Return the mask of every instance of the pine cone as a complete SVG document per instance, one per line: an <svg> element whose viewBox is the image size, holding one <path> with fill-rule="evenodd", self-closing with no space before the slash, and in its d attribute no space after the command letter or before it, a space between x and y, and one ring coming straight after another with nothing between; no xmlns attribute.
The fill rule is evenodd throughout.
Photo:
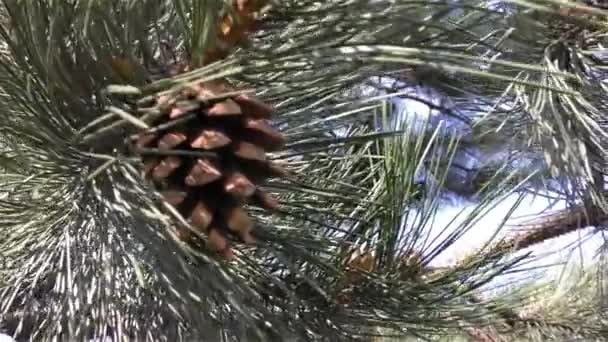
<svg viewBox="0 0 608 342"><path fill-rule="evenodd" d="M339 280L337 284L338 297L338 303L340 304L347 305L353 302L354 295L353 290L358 287L363 283L366 273L372 272L376 269L377 263L375 255L371 251L359 252L358 251L353 253L346 263L345 271L343 275Z"/></svg>
<svg viewBox="0 0 608 342"><path fill-rule="evenodd" d="M270 177L283 177L287 173L283 168L267 160L266 152L280 149L284 144L285 140L281 133L274 129L268 122L272 109L254 97L244 94L229 96L221 95L229 92L236 93L225 82L202 83L186 88L172 96L163 95L156 99L155 107L160 111L161 117L154 123L154 127L136 135L134 147L136 152L142 156L144 176L160 191L166 202L174 207L198 232L207 234L208 248L229 257L233 254L226 237L232 235L247 243L254 243L252 233L255 224L242 206L250 204L269 210L276 210L279 203L259 186ZM189 230L183 230L182 239L193 238Z"/></svg>
<svg viewBox="0 0 608 342"><path fill-rule="evenodd" d="M253 31L258 23L259 11L267 4L268 0L237 0L233 5L232 11L228 11L221 20L216 41L216 46L207 51L205 58L204 65L221 59L226 56L231 49L246 39L247 34Z"/></svg>

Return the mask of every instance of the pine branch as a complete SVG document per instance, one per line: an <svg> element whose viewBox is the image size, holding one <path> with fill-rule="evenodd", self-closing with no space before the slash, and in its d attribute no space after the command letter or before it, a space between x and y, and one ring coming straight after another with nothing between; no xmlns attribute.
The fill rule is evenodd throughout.
<svg viewBox="0 0 608 342"><path fill-rule="evenodd" d="M470 262L474 262L480 253L489 257L494 255L499 256L505 253L513 253L520 251L548 240L553 239L585 227L602 225L606 221L606 216L599 208L591 206L580 205L578 206L547 214L532 221L518 226L522 232L515 235L462 259L458 264L465 264Z"/></svg>

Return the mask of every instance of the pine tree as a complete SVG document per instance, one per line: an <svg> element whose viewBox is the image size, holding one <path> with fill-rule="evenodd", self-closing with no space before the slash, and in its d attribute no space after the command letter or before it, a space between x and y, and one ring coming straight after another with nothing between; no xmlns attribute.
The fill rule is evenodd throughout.
<svg viewBox="0 0 608 342"><path fill-rule="evenodd" d="M524 264L532 255L519 253L529 247L589 225L601 228L606 212L603 177L606 138L603 62L605 15L600 6L544 0L493 4L477 0L445 1L298 0L48 1L4 0L1 14L0 138L0 327L19 339L80 341L108 335L113 340L202 340L206 341L341 340L389 338L444 339L456 335L476 340L606 339L608 329L600 307L602 283L558 315L539 309L530 314L529 305L538 293L532 285L487 297L481 289ZM449 267L437 268L432 261L458 240L494 205L513 192L550 191L569 201L569 210L533 219L524 232L494 240ZM389 101L403 90L377 86L379 77L432 88L455 104L442 111L476 111L465 120L471 129L467 136L454 135L441 124L399 121ZM449 185L456 154L473 146L505 150L509 155L476 171L468 193L478 205L460 224L433 228L433 218ZM381 88L385 95L370 97L361 95L361 86Z"/></svg>

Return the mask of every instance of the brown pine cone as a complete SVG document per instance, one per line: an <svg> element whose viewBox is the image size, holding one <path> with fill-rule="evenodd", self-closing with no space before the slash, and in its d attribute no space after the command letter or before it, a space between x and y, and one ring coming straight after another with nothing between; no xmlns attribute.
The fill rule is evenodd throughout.
<svg viewBox="0 0 608 342"><path fill-rule="evenodd" d="M250 204L269 210L278 209L278 202L260 187L268 178L286 175L285 169L267 160L266 152L281 149L285 142L284 136L267 122L273 109L254 97L244 94L226 97L221 94L234 91L226 83L214 82L189 87L173 96L159 96L155 104L164 115L154 123L154 127L136 134L134 144L135 152L142 156L144 176L159 190L167 203L173 206L195 228L196 232L206 234L208 248L229 257L233 254L226 237L231 235L246 243L254 243L253 233L254 223L242 205ZM192 236L188 230L181 233L181 238L188 239Z"/></svg>

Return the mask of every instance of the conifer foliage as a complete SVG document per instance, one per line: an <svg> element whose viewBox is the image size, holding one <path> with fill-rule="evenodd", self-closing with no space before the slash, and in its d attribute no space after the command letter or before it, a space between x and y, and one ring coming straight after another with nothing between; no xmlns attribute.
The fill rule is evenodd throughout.
<svg viewBox="0 0 608 342"><path fill-rule="evenodd" d="M20 340L77 341L106 337L116 341L247 341L370 340L380 337L440 338L462 332L480 340L503 336L532 336L529 331L597 339L606 329L605 321L593 312L593 324L577 330L550 315L532 320L520 311L533 291L489 297L478 291L529 259L513 252L576 230L583 224L601 225L607 211L602 181L605 139L605 88L598 78L604 64L590 53L602 51L605 28L602 9L550 0L513 2L501 10L488 1L334 0L187 0L45 1L3 0L0 14L0 328ZM457 242L490 208L513 192L552 190L555 183L562 197L579 207L526 227L532 232L492 243L449 267L439 267L434 260ZM367 99L356 91L371 80L389 78L434 88L460 107L482 113L471 120L471 139L450 135L444 124L399 119L388 99L405 93L398 89ZM438 228L432 221L441 204L456 154L470 143L490 145L499 142L511 155L484 169L476 184L474 209L459 222ZM577 25L572 13L591 13L585 27L564 38L562 20ZM545 162L541 170L513 170L513 162L531 155ZM550 20L538 16L550 12Z"/></svg>

